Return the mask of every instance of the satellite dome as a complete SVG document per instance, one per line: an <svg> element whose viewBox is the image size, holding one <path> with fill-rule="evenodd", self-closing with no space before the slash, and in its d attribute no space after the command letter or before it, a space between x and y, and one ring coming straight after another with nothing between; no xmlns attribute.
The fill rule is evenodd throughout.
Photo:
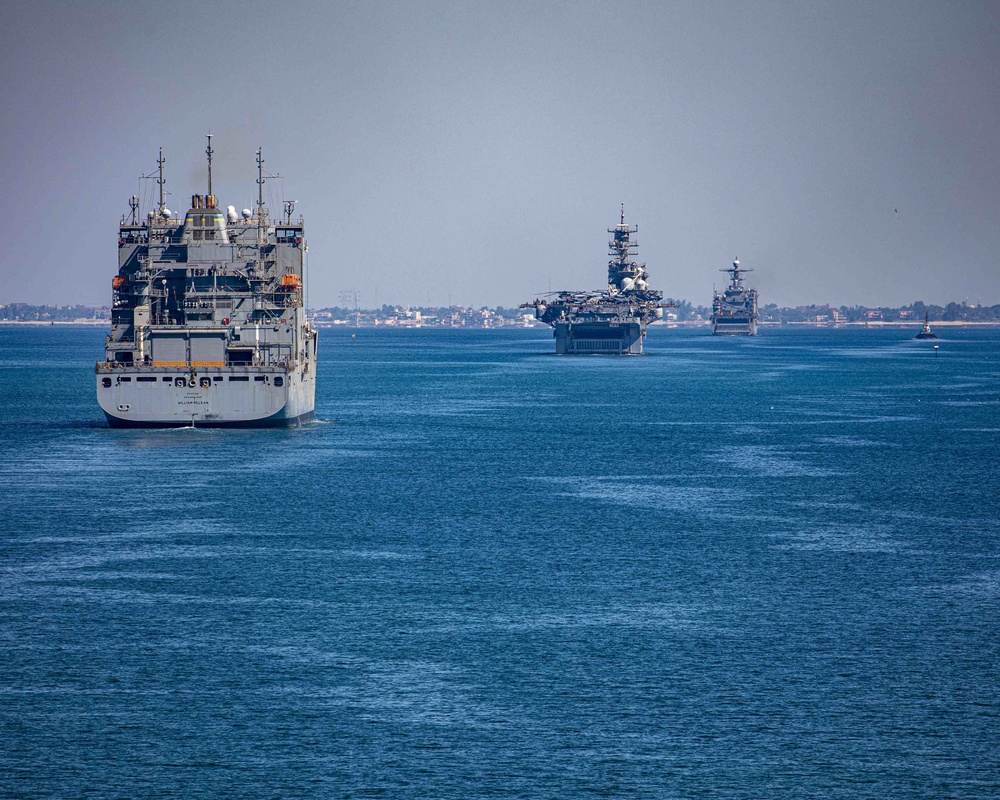
<svg viewBox="0 0 1000 800"><path fill-rule="evenodd" d="M172 218L172 213L170 209L164 207L163 212L163 216L168 219Z"/></svg>
<svg viewBox="0 0 1000 800"><path fill-rule="evenodd" d="M152 220L155 216L155 212L152 211L152 210L147 213L147 219Z"/></svg>
<svg viewBox="0 0 1000 800"><path fill-rule="evenodd" d="M242 215L244 219L248 220L251 216L251 212L249 208L244 208L242 211Z"/></svg>

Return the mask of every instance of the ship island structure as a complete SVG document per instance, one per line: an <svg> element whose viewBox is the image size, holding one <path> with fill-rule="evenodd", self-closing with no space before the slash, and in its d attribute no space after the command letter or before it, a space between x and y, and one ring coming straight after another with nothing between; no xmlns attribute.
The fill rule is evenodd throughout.
<svg viewBox="0 0 1000 800"><path fill-rule="evenodd" d="M96 364L97 398L111 427L265 427L294 425L312 418L314 412L318 337L305 315L306 245L302 218L293 219L294 201L285 201L282 218L274 219L264 205L263 190L266 177L261 150L257 150L257 210L220 209L212 190L212 143L208 136L208 194L192 196L191 207L180 220L165 206L162 147L158 160L159 204L141 219L138 196L130 198L130 214L122 218L118 232L118 273L113 279L112 319L104 359Z"/></svg>
<svg viewBox="0 0 1000 800"><path fill-rule="evenodd" d="M639 228L626 225L622 207L620 223L607 231L613 236L609 242L608 285L605 291L562 291L520 306L534 309L535 317L553 328L557 354L615 354L642 355L647 326L663 317L663 309L671 304L664 304L662 292L648 288L646 266L633 260L638 245L632 238Z"/></svg>
<svg viewBox="0 0 1000 800"><path fill-rule="evenodd" d="M759 318L757 290L744 286L742 275L753 270L742 266L736 257L731 268L719 270L729 274L731 278L730 285L722 292L714 292L711 320L712 334L717 335L725 335L736 336L741 335L756 336Z"/></svg>

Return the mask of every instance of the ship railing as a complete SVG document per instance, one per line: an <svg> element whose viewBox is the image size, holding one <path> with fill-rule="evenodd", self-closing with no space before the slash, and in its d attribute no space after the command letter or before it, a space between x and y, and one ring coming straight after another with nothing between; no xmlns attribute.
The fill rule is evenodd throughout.
<svg viewBox="0 0 1000 800"><path fill-rule="evenodd" d="M226 300L234 298L243 299L254 297L255 293L248 291L242 291L214 290L210 289L204 290L190 288L185 290L185 297L195 297L198 302L210 302L213 300Z"/></svg>
<svg viewBox="0 0 1000 800"><path fill-rule="evenodd" d="M233 374L237 375L246 374L251 375L279 371L289 372L297 368L298 364L296 360L291 360L256 363L227 363L223 365L207 366L182 362L168 366L159 365L154 362L146 363L139 361L127 364L111 360L95 361L95 372L102 373L129 370L133 371L140 370L144 373L160 375L172 375L192 371L199 373L204 373L222 370L227 374Z"/></svg>

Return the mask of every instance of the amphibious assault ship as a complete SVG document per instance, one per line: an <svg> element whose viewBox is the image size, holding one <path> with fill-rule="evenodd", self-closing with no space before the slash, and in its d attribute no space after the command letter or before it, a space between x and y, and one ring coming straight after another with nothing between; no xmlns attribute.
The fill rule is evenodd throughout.
<svg viewBox="0 0 1000 800"><path fill-rule="evenodd" d="M556 341L556 354L641 354L647 326L663 316L662 292L650 289L645 264L639 264L632 260L638 246L631 238L639 229L625 224L623 207L619 225L607 231L613 236L609 243L611 259L608 265L608 287L602 291L562 291L520 306L524 308L534 308L535 317L553 327L553 335Z"/></svg>
<svg viewBox="0 0 1000 800"><path fill-rule="evenodd" d="M745 287L741 276L752 269L742 267L737 257L731 268L719 270L731 275L731 283L722 293L714 292L713 303L713 312L711 318L712 332L716 335L757 335L758 318L758 296L756 290Z"/></svg>
<svg viewBox="0 0 1000 800"><path fill-rule="evenodd" d="M261 150L256 151L258 195L256 213L231 206L222 211L212 191L212 145L208 136L208 194L195 194L183 219L176 219L165 204L162 147L158 160L159 205L142 220L137 196L130 197L130 214L122 217L118 233L118 273L113 279L112 323L104 359L96 364L97 397L111 427L151 427L204 426L261 427L293 425L313 417L316 373L317 334L305 317L306 244L302 217L293 219L294 201L285 201L283 218L274 219L264 205L263 192L266 177Z"/></svg>

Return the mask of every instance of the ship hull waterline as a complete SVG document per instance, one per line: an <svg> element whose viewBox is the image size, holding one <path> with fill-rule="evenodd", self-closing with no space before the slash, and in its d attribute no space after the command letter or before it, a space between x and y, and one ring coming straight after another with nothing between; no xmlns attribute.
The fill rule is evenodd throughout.
<svg viewBox="0 0 1000 800"><path fill-rule="evenodd" d="M757 325L756 321L746 320L741 320L725 321L717 320L712 322L712 334L722 336L757 336Z"/></svg>
<svg viewBox="0 0 1000 800"><path fill-rule="evenodd" d="M146 369L99 369L97 376L97 399L111 427L123 428L164 427L291 427L314 417L315 374L312 370L303 373L265 367L191 371L182 374Z"/></svg>
<svg viewBox="0 0 1000 800"><path fill-rule="evenodd" d="M641 355L643 351L643 340L646 334L645 327L637 322L610 323L602 322L568 323L558 321L553 327L553 336L556 342L556 355Z"/></svg>
<svg viewBox="0 0 1000 800"><path fill-rule="evenodd" d="M174 421L147 421L123 419L104 411L109 427L119 429L180 429L192 427L201 428L255 429L268 428L282 428L297 427L312 420L316 417L313 410L295 417L289 417L279 414L267 418L225 421L192 419L186 422Z"/></svg>

